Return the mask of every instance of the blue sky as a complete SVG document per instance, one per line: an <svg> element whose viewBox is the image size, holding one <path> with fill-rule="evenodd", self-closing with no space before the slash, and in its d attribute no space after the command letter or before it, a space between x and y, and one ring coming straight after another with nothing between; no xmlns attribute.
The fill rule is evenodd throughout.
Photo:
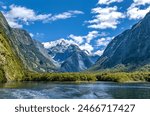
<svg viewBox="0 0 150 116"><path fill-rule="evenodd" d="M150 0L35 0L0 0L0 9L5 16L7 20L11 27L18 28L22 28L28 31L32 37L32 38L37 40L41 42L47 42L56 40L61 39L68 40L69 42L77 44L81 49L85 49L92 53L101 55L104 50L109 42L117 35L129 28L134 24L143 18L148 11L150 11Z"/></svg>

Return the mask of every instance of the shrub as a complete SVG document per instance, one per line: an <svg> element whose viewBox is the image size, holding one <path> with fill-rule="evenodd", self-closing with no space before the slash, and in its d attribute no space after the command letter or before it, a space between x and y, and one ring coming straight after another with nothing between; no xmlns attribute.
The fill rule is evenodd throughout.
<svg viewBox="0 0 150 116"><path fill-rule="evenodd" d="M0 69L0 82L3 83L7 81L7 79L6 79L4 70L1 68Z"/></svg>

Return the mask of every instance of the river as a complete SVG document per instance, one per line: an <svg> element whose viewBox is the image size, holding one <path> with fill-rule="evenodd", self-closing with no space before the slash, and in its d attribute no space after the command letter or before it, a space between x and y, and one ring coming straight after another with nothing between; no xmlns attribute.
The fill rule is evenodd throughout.
<svg viewBox="0 0 150 116"><path fill-rule="evenodd" d="M64 83L56 82L12 82L14 83L10 83L0 84L0 99L150 99L150 83L122 83L104 82L98 82L86 83L82 83L62 82Z"/></svg>

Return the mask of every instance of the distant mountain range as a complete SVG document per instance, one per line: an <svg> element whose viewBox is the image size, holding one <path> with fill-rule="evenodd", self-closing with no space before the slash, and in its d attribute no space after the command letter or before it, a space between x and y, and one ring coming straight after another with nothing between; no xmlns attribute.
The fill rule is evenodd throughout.
<svg viewBox="0 0 150 116"><path fill-rule="evenodd" d="M47 50L49 54L54 60L60 64L60 66L59 71L68 72L79 72L87 69L93 65L99 57L98 55L90 55L89 56L88 51L84 50L81 50L78 45L73 44L66 40L62 39L58 40L50 42L43 43L43 44Z"/></svg>

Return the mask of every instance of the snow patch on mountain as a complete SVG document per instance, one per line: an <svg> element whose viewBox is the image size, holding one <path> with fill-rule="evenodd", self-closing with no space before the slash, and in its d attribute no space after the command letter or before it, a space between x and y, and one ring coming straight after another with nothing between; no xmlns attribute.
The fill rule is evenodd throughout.
<svg viewBox="0 0 150 116"><path fill-rule="evenodd" d="M54 49L52 51L59 53L57 52L61 53L65 52L64 51L68 49L68 47L72 45L76 46L80 48L80 50L82 50L86 52L86 54L91 55L92 55L90 51L89 51L82 45L77 44L77 43L72 40L68 40L63 38L60 39L55 41L45 42L42 43L46 49ZM73 48L69 48L70 50ZM54 57L53 55L52 57Z"/></svg>

